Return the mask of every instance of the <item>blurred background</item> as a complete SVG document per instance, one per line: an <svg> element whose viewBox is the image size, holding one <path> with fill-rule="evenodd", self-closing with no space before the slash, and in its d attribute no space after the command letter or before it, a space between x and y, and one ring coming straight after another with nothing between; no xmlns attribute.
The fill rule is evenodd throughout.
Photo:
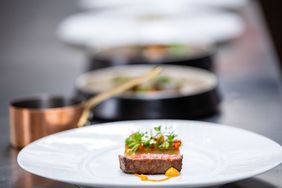
<svg viewBox="0 0 282 188"><path fill-rule="evenodd" d="M41 1L29 0L21 1L1 0L0 5L0 143L0 167L0 173L6 178L0 179L0 187L21 187L21 183L25 183L26 187L34 187L44 180L44 186L67 186L43 179L35 180L26 178L27 174L20 170L14 161L17 151L9 148L9 103L15 99L42 94L70 96L77 95L85 99L103 91L105 83L111 82L110 86L114 85L113 80L124 80L136 75L142 68L138 64L150 66L161 65L165 67L165 75L153 85L136 88L124 97L109 100L95 108L91 121L98 122L132 119L171 118L192 119L221 123L251 130L271 138L281 144L282 120L281 66L282 42L278 5L270 1L240 0L157 0L153 1L145 0L56 0ZM265 185L265 187L282 187L282 182L276 172L262 176L263 180L275 179L274 185ZM189 91L180 91L178 81L186 78L180 87L199 82L204 84L202 88L197 85ZM242 186L252 185L256 186L262 183L243 182ZM147 100L154 101L154 105L148 105ZM158 94L162 89L170 92L166 93ZM182 105L177 112L178 103ZM113 68L122 65L121 69ZM130 69L128 65L136 66ZM185 98L179 101L179 96Z"/></svg>

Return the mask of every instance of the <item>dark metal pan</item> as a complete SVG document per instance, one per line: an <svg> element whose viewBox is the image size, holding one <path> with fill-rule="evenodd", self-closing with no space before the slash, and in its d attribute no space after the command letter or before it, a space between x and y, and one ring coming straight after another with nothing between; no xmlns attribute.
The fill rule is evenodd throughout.
<svg viewBox="0 0 282 188"><path fill-rule="evenodd" d="M94 51L89 50L87 54L90 60L88 67L88 70L94 70L98 69L112 66L125 65L144 64L165 65L177 65L190 66L205 69L210 71L214 71L215 67L214 62L215 48L209 45L147 45L145 46L122 46L118 47L106 48Z"/></svg>
<svg viewBox="0 0 282 188"><path fill-rule="evenodd" d="M158 118L162 119L166 118L189 119L194 119L214 114L218 112L220 99L218 91L218 82L215 74L202 69L184 66L164 65L161 67L164 69L163 74L172 78L181 80L182 84L182 88L180 93L174 93L154 92L154 94L138 94L126 93L112 98L105 101L93 109L93 119L106 120L104 121L141 119L154 119ZM136 76L152 68L152 65L127 65L101 69L85 73L78 78L76 82L76 88L78 96L83 97L87 99L110 87L108 83L113 79L120 75L125 76Z"/></svg>

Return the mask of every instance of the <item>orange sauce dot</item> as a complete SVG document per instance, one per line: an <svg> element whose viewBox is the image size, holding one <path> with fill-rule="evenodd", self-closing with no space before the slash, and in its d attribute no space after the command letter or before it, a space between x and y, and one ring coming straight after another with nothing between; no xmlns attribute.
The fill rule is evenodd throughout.
<svg viewBox="0 0 282 188"><path fill-rule="evenodd" d="M159 182L165 181L173 177L176 177L180 175L179 171L176 169L172 167L168 169L165 174L166 177L162 179L151 179L147 176L142 174L138 175L140 174L133 174L138 177L139 177L141 181Z"/></svg>
<svg viewBox="0 0 282 188"><path fill-rule="evenodd" d="M176 169L172 167L168 169L165 174L167 177L176 177L180 175L179 171Z"/></svg>

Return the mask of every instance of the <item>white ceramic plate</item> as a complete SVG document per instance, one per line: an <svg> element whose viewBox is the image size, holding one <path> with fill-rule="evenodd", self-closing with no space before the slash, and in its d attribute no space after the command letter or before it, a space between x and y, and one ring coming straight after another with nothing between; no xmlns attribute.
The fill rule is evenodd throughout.
<svg viewBox="0 0 282 188"><path fill-rule="evenodd" d="M61 181L75 184L101 187L198 187L218 185L251 177L264 172L280 164L282 159L282 149L280 145L267 138L251 132L236 128L221 125L202 122L174 120L147 120L143 121L130 121L110 123L83 128L71 130L49 136L39 140L25 147L18 155L18 163L24 169L34 174L48 178ZM182 148L182 154L184 155L183 168L180 176L164 182L142 182L135 176L122 173L119 168L118 155L123 153L124 141L125 137L133 131L150 128L157 125L170 126L178 133L184 144ZM156 176L153 178L159 178L162 176Z"/></svg>
<svg viewBox="0 0 282 188"><path fill-rule="evenodd" d="M159 9L139 7L138 8L115 10L117 11L107 11L100 13L94 11L90 11L70 16L62 21L58 28L58 35L61 40L68 44L76 46L85 47L115 46L135 44L176 43L186 43L199 44L223 42L228 41L240 36L243 32L245 28L242 20L237 14L217 10L192 7L181 12L160 11Z"/></svg>

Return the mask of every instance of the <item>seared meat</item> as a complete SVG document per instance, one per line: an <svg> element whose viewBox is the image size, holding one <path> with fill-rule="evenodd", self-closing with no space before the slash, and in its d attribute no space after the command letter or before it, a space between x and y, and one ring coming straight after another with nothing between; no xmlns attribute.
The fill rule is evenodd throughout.
<svg viewBox="0 0 282 188"><path fill-rule="evenodd" d="M182 166L182 162L183 156L181 155L158 154L138 154L140 155L125 156L119 155L119 159L120 165L121 170L126 173L150 174L165 174L166 170L172 167L178 170L179 171L181 171Z"/></svg>

